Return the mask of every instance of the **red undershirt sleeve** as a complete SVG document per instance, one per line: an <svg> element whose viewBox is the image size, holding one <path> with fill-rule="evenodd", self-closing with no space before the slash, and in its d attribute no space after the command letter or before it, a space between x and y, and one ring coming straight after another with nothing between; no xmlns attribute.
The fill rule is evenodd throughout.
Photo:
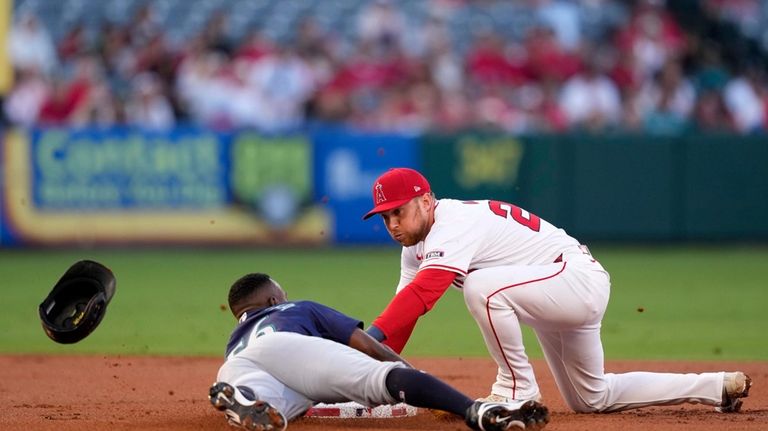
<svg viewBox="0 0 768 431"><path fill-rule="evenodd" d="M458 274L445 270L428 268L418 272L414 280L399 292L372 324L381 330L387 338L382 342L398 353L402 351L411 335L419 317L431 309L455 279Z"/></svg>

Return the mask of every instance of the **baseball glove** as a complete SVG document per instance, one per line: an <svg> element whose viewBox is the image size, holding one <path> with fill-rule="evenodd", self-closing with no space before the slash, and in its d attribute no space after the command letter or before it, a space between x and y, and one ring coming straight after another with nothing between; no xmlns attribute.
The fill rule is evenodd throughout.
<svg viewBox="0 0 768 431"><path fill-rule="evenodd" d="M100 263L88 260L82 260L72 265L59 280L47 297L39 306L39 313L45 333L53 340L59 343L66 344L76 343L91 333L101 321L106 311L106 307L114 295L116 286L116 280L111 270Z"/></svg>

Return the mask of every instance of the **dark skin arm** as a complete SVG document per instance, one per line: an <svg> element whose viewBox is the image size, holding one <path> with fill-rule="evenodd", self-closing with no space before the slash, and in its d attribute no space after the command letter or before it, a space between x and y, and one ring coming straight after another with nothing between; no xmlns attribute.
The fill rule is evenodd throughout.
<svg viewBox="0 0 768 431"><path fill-rule="evenodd" d="M352 334L349 341L349 346L377 360L388 362L401 362L411 368L415 368L390 348L382 344L362 330L357 327Z"/></svg>

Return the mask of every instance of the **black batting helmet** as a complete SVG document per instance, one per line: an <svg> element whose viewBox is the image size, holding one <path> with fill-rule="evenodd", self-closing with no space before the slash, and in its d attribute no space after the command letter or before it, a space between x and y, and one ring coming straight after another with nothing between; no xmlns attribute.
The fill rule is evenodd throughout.
<svg viewBox="0 0 768 431"><path fill-rule="evenodd" d="M100 323L106 311L106 307L114 295L116 286L116 280L111 270L97 262L89 260L82 260L72 265L59 280L47 297L39 306L39 312L43 328L48 336L53 340L59 343L66 344L76 343L90 334Z"/></svg>

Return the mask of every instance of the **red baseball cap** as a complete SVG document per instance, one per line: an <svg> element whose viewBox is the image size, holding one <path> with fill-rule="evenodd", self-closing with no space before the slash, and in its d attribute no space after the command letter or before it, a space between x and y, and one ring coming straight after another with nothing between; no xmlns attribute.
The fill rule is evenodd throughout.
<svg viewBox="0 0 768 431"><path fill-rule="evenodd" d="M363 218L365 220L376 214L402 206L415 197L421 196L432 191L425 177L415 170L407 168L392 168L377 178L372 188L372 196L375 207L367 213Z"/></svg>

